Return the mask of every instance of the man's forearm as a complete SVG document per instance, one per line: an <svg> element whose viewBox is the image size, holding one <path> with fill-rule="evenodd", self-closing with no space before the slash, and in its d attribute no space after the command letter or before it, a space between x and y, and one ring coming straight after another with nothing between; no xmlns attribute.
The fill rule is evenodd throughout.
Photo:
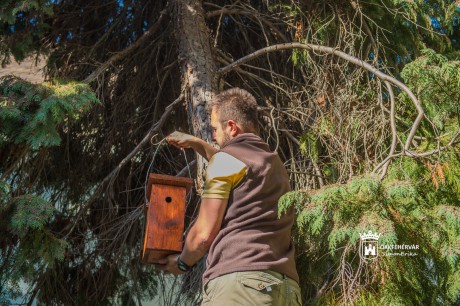
<svg viewBox="0 0 460 306"><path fill-rule="evenodd" d="M191 266L193 265L208 253L210 247L220 231L223 218L228 203L228 199L203 198L200 204L200 209L196 220L187 235L183 250L180 256L182 261Z"/></svg>
<svg viewBox="0 0 460 306"><path fill-rule="evenodd" d="M183 250L180 256L182 261L188 265L192 266L202 258L206 255L210 247L209 238L200 236L196 228L193 225L186 238Z"/></svg>
<svg viewBox="0 0 460 306"><path fill-rule="evenodd" d="M219 150L217 149L205 141L199 138L195 138L197 139L191 144L192 149L209 161L214 154Z"/></svg>

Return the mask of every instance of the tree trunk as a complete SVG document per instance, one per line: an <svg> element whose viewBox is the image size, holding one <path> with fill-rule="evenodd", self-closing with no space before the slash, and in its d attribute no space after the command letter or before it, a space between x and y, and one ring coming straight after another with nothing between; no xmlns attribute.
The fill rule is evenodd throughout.
<svg viewBox="0 0 460 306"><path fill-rule="evenodd" d="M217 90L216 66L212 55L209 32L205 22L204 13L202 6L202 2L198 0L176 0L177 20L176 38L179 46L179 59L182 67L183 87L185 90L185 94L189 123L192 129L193 134L209 142L211 141L211 131L209 121L209 117L206 108L206 104ZM197 183L199 190L203 185L203 177L205 161L202 157L197 156Z"/></svg>

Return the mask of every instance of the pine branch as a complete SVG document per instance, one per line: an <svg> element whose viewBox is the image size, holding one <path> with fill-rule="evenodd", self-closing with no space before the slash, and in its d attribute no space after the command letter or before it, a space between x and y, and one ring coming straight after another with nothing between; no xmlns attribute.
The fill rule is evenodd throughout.
<svg viewBox="0 0 460 306"><path fill-rule="evenodd" d="M249 16L250 18L254 18L267 26L275 33L284 41L287 42L289 41L287 37L277 28L270 22L261 16L260 15L256 10L236 9L223 8L218 10L212 11L206 13L206 18L208 19L212 17L226 15L233 15L231 14Z"/></svg>
<svg viewBox="0 0 460 306"><path fill-rule="evenodd" d="M80 210L75 218L71 227L66 235L66 239L72 233L81 217L85 214L90 205L97 197L102 189L108 182L113 181L114 177L118 174L122 167L126 165L131 158L144 146L146 145L154 134L158 132L166 121L175 106L184 99L184 94L182 92L180 96L169 105L165 109L165 111L161 117L150 130L137 146L119 163L117 167L110 172L101 182L96 190L88 201L84 205Z"/></svg>
<svg viewBox="0 0 460 306"><path fill-rule="evenodd" d="M228 65L219 69L218 73L223 75L243 64L258 57L269 53L293 49L304 49L322 53L334 55L365 69L366 70L372 73L380 79L395 85L408 95L414 105L418 113L416 118L414 121L404 146L404 151L408 151L417 130L424 116L424 112L421 104L409 88L399 80L384 73L383 72L362 60L334 48L312 44L292 43L287 43L283 44L279 44L260 49L235 61Z"/></svg>
<svg viewBox="0 0 460 306"><path fill-rule="evenodd" d="M388 81L385 81L385 84L388 90L390 98L391 105L390 108L390 121L392 136L392 141L389 154L390 156L393 155L396 149L397 139L397 134L395 118L395 105L394 94L391 85ZM384 165L380 178L383 179L385 176L391 161L392 160L388 160Z"/></svg>
<svg viewBox="0 0 460 306"><path fill-rule="evenodd" d="M90 75L84 79L83 83L90 83L96 79L108 68L114 63L124 58L131 53L140 46L155 33L159 30L162 24L165 20L167 15L166 10L163 10L160 15L158 21L153 24L142 36L127 48L115 54L102 64L94 71Z"/></svg>

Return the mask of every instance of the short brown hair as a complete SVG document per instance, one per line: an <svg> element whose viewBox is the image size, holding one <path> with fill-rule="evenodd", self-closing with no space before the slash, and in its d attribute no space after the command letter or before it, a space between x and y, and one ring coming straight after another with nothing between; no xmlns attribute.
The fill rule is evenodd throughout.
<svg viewBox="0 0 460 306"><path fill-rule="evenodd" d="M221 122L225 122L228 120L233 120L240 125L245 132L254 132L258 133L258 117L257 104L256 100L252 94L245 90L240 88L231 88L216 95L208 105L209 113L214 108L219 115Z"/></svg>

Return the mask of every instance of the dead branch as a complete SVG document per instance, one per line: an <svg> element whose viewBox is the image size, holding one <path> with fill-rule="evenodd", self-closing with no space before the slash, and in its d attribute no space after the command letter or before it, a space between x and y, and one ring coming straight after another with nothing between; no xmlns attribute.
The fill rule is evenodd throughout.
<svg viewBox="0 0 460 306"><path fill-rule="evenodd" d="M243 64L253 59L268 53L292 49L304 49L322 53L334 55L363 68L372 73L380 79L386 82L394 84L407 94L417 109L418 114L412 126L405 144L404 147L404 151L408 151L420 123L424 116L424 112L419 101L408 87L397 79L386 74L369 64L355 57L334 48L312 44L292 43L286 43L284 44L279 44L260 49L248 55L243 57L224 67L220 68L218 72L223 75Z"/></svg>
<svg viewBox="0 0 460 306"><path fill-rule="evenodd" d="M444 146L439 146L435 149L430 151L422 152L419 153L414 151L405 151L391 155L388 155L381 163L376 166L373 172L374 173L375 173L390 160L394 158L399 157L406 156L414 158L421 158L430 156L438 153L458 144L457 138L460 136L460 131L458 131L454 136L449 142L449 143Z"/></svg>
<svg viewBox="0 0 460 306"><path fill-rule="evenodd" d="M128 47L121 51L115 54L102 64L86 78L84 79L83 83L90 83L93 81L114 63L122 59L128 55L139 47L159 29L166 18L167 14L167 10L163 10L160 14L158 21L153 24L141 37Z"/></svg>
<svg viewBox="0 0 460 306"><path fill-rule="evenodd" d="M222 8L218 10L212 11L206 13L206 18L208 19L215 16L230 15L234 14L237 15L243 15L251 17L259 21L270 28L273 32L277 34L283 41L287 42L289 41L287 37L269 21L261 16L260 13L255 10L237 9Z"/></svg>
<svg viewBox="0 0 460 306"><path fill-rule="evenodd" d="M394 94L391 85L388 81L385 81L385 84L389 93L391 105L390 108L390 121L392 136L392 141L389 154L390 156L394 154L396 148L397 140L397 134L395 118L395 105ZM383 179L385 176L388 168L390 164L390 160L388 160L384 165L381 175L380 179Z"/></svg>
<svg viewBox="0 0 460 306"><path fill-rule="evenodd" d="M184 99L184 94L181 92L180 96L169 105L165 109L165 111L161 117L149 131L146 135L136 147L119 163L117 167L110 172L101 182L98 186L89 200L85 203L76 216L70 229L66 234L66 238L70 236L81 217L84 215L90 206L97 197L102 190L102 189L109 181L113 182L113 178L116 177L122 167L126 165L131 158L144 146L146 145L154 134L158 132L166 121L175 106Z"/></svg>

